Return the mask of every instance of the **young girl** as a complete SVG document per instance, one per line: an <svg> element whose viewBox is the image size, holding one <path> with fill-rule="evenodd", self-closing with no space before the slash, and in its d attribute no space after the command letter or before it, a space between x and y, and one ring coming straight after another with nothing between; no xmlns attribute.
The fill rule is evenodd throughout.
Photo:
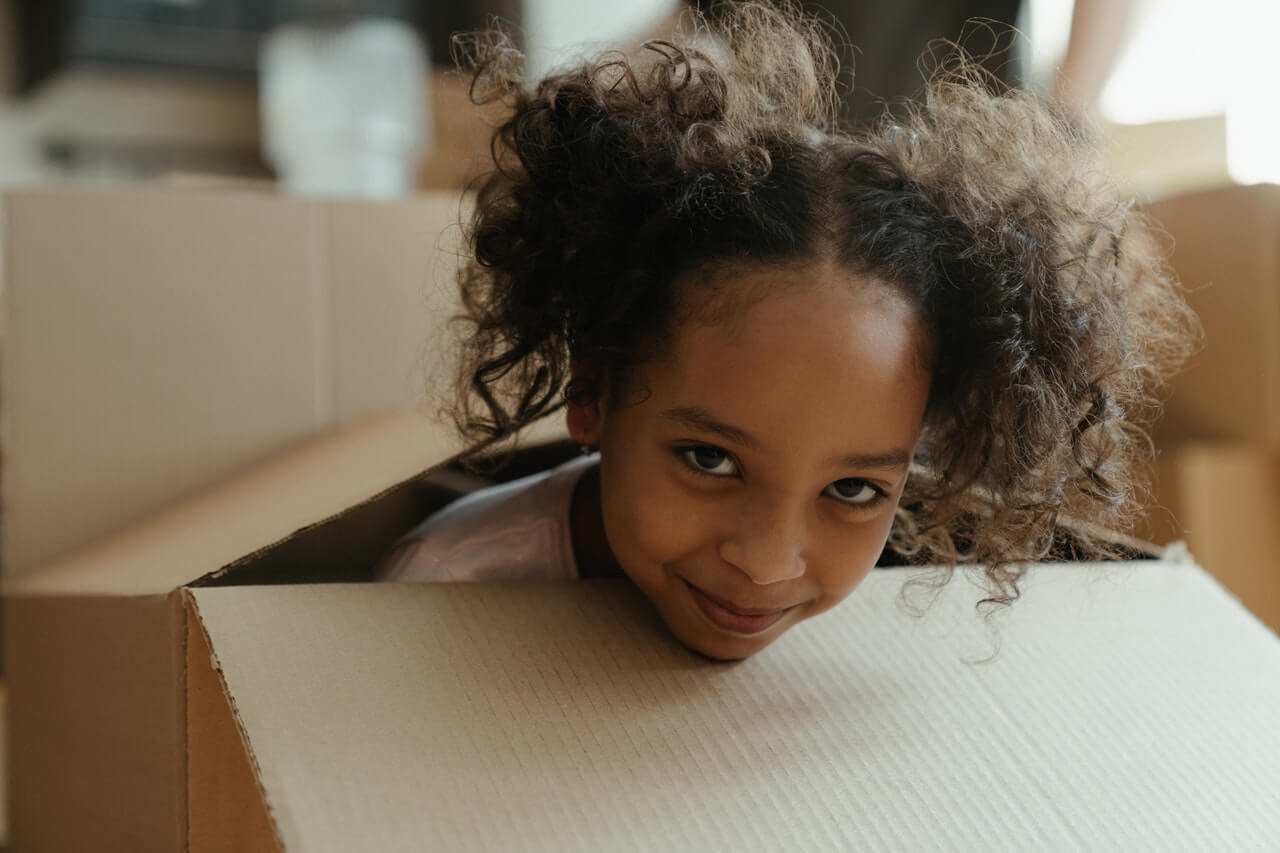
<svg viewBox="0 0 1280 853"><path fill-rule="evenodd" d="M545 473L470 495L433 516L406 538L384 570L385 579L415 581L626 576L648 597L679 641L712 659L739 659L763 649L789 627L839 604L869 572L887 543L916 564L981 564L995 605L1014 601L1023 564L1051 556L1059 517L1122 530L1135 505L1135 468L1150 449L1141 425L1155 413L1151 395L1184 353L1193 323L1140 218L1110 190L1084 142L1056 110L1024 92L991 93L965 64L933 77L922 106L864 136L836 130L834 53L812 23L770 5L738 4L718 32L681 44L649 42L641 59L609 54L525 88L519 54L499 35L476 41L473 95L478 102L506 101L512 112L493 137L496 168L480 188L470 233L475 256L460 277L471 332L465 347L458 424L479 446L564 407L571 436L595 452ZM1074 541L1075 556L1105 556L1106 541L1085 534Z"/></svg>

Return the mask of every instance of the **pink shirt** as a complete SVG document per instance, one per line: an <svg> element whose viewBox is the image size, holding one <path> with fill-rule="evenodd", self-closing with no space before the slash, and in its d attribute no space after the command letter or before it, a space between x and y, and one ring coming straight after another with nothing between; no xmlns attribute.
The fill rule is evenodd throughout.
<svg viewBox="0 0 1280 853"><path fill-rule="evenodd" d="M378 573L380 580L411 582L537 580L578 580L570 524L572 494L583 473L598 462L598 455L578 457L554 469L469 494L436 512L401 539Z"/></svg>

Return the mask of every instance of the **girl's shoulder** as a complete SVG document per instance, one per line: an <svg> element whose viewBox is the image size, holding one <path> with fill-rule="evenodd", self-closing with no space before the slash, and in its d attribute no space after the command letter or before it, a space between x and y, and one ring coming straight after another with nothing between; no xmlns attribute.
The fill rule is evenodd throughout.
<svg viewBox="0 0 1280 853"><path fill-rule="evenodd" d="M578 579L570 526L570 509L573 492L583 473L598 462L597 456L583 456L552 469L465 495L432 515L400 539L378 573L379 579L391 581L489 581L540 579L545 580Z"/></svg>

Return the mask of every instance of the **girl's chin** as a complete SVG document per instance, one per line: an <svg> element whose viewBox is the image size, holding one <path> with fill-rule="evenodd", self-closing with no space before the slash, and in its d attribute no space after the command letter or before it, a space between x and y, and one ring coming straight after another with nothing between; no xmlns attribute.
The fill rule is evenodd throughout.
<svg viewBox="0 0 1280 853"><path fill-rule="evenodd" d="M727 662L743 660L762 650L771 643L775 636L752 638L730 638L711 635L706 631L695 631L683 636L673 629L676 638L689 650L708 659Z"/></svg>

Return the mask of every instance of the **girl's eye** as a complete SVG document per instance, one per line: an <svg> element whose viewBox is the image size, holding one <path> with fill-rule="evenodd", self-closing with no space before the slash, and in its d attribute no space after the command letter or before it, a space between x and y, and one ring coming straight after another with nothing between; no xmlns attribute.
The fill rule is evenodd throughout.
<svg viewBox="0 0 1280 853"><path fill-rule="evenodd" d="M867 481L854 478L846 478L834 482L827 486L823 493L844 503L854 506L868 506L874 503L884 496L884 492Z"/></svg>
<svg viewBox="0 0 1280 853"><path fill-rule="evenodd" d="M679 454L686 463L696 471L709 475L722 477L735 476L738 472L737 465L731 456L725 451L713 446L700 445L686 448L680 450Z"/></svg>

